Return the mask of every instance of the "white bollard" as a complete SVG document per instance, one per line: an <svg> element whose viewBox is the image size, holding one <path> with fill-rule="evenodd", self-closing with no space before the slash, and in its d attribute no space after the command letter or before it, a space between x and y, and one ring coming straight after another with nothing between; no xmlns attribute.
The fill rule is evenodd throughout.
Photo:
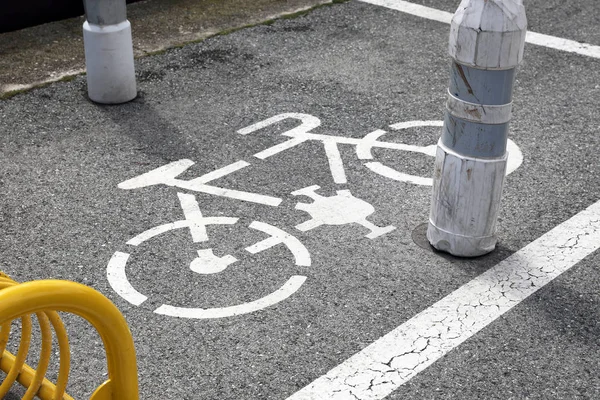
<svg viewBox="0 0 600 400"><path fill-rule="evenodd" d="M86 15L86 20L83 26L83 32L87 75L88 95L92 101L105 104L117 104L127 102L137 97L131 27L126 17L126 0L84 0Z"/></svg>
<svg viewBox="0 0 600 400"><path fill-rule="evenodd" d="M499 210L507 160L506 148L512 103L512 89L517 67L522 61L527 22L522 0L463 0L452 20L449 44L449 52L453 59L450 71L450 82L444 127L438 144L434 171L432 201L427 237L434 248L457 256L472 257L485 254L493 250L496 244L495 227Z"/></svg>

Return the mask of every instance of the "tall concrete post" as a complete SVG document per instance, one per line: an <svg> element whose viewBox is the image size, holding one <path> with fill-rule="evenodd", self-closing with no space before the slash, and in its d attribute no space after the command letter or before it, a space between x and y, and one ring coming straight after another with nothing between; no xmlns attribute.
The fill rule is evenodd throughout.
<svg viewBox="0 0 600 400"><path fill-rule="evenodd" d="M527 22L522 0L463 0L451 21L449 52L452 58L449 88L445 119L441 137L438 142L434 172L431 210L427 236L430 243L437 249L457 256L468 257L483 255L493 250L496 244L495 227L499 210L508 156L506 150L509 122L511 117L512 91L517 67L522 61Z"/></svg>
<svg viewBox="0 0 600 400"><path fill-rule="evenodd" d="M87 18L83 25L88 91L89 97L92 101L105 104L117 104L126 102L135 98L137 94L135 75L131 27L126 15L126 0L83 0Z"/></svg>

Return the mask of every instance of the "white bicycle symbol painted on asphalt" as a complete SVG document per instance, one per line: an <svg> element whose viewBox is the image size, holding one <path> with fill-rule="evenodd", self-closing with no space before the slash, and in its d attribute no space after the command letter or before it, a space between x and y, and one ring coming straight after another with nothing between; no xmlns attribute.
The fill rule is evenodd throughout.
<svg viewBox="0 0 600 400"><path fill-rule="evenodd" d="M311 133L311 131L321 125L320 119L309 114L287 113L275 116L242 129L238 130L239 134L246 135L286 119L295 119L303 122L299 126L280 134L292 138L253 155L260 159L265 159L286 150L308 141L321 141L324 147L334 182L338 184L347 183L347 179L338 146L343 145L351 145L355 146L357 157L361 160L373 160L372 148L381 148L425 154L434 158L436 154L436 143L425 146L410 145L401 143L379 141L387 132L383 130L376 130L359 139L349 137ZM403 173L376 161L368 161L364 165L373 172L396 181L432 186L433 182L431 176L424 177ZM523 163L523 156L519 148L510 138L507 144L507 150L509 154L507 170L507 175L515 171ZM443 127L443 121L408 121L390 125L390 128L396 132L417 127Z"/></svg>
<svg viewBox="0 0 600 400"><path fill-rule="evenodd" d="M128 245L137 247L158 236L173 230L185 228L189 229L193 243L199 243L209 241L206 225L232 225L237 223L240 219L231 217L207 217L203 216L194 195L178 193L178 195L185 219L155 227L139 234L127 242ZM211 308L192 308L178 307L164 304L157 308L154 312L158 314L187 318L219 318L249 313L275 304L287 298L297 291L306 280L306 276L294 275L287 280L278 290L257 300L247 303L227 307ZM255 221L250 224L248 228L260 231L266 234L267 238L251 246L244 248L247 252L254 254L267 250L276 245L281 244L285 245L292 254L297 266L311 266L310 254L305 247L299 240L280 229L267 223ZM107 275L109 283L118 294L132 304L138 306L146 301L148 297L138 292L130 283L126 274L126 265L131 254L122 252L115 252L107 267ZM198 256L190 263L189 268L199 274L215 274L223 271L238 260L229 254L218 258L211 248L197 251Z"/></svg>
<svg viewBox="0 0 600 400"><path fill-rule="evenodd" d="M424 154L435 158L436 145L418 146L378 140L388 132L378 129L360 138L311 133L322 124L318 118L307 114L288 113L281 114L239 130L239 134L246 135L287 119L299 120L301 125L280 134L290 139L256 153L254 157L263 160L308 141L319 141L323 143L333 180L337 184L347 184L347 178L338 145L354 145L358 159L367 161L364 165L375 173L393 180L417 185L432 186L432 178L404 173L373 160L372 148L382 148ZM281 198L268 195L215 186L211 182L249 167L251 163L241 160L190 180L184 180L176 178L195 163L183 158L123 182L117 187L128 190L163 184L181 189L274 207L278 207L283 202ZM298 231L305 232L323 225L357 225L369 231L365 236L371 240L393 231L395 227L391 225L379 227L366 219L376 211L371 204L352 195L349 190L338 190L335 196L325 197L318 194L319 186L313 185L291 192L295 196L306 196L314 199L313 203L297 203L295 209L304 211L311 215L311 219L295 226ZM298 291L307 278L301 275L293 275L276 291L251 302L219 308L185 308L164 304L153 311L159 314L187 318L215 318L226 317L254 312L279 303ZM234 225L240 220L234 217L204 217L194 195L178 193L185 219L146 230L126 243L131 246L141 246L157 236L173 230L185 228L189 229L193 243L207 242L208 238L206 231L206 225ZM255 254L279 244L286 246L293 256L297 266L311 266L310 252L296 237L268 223L254 221L248 227L269 235L266 239L244 249L249 253ZM128 280L126 270L130 254L116 251L107 266L108 282L118 294L132 304L139 306L149 298L138 292ZM220 273L238 260L230 255L216 257L211 249L196 250L198 255L188 267L196 273L205 275ZM507 147L509 153L507 175L517 169L523 163L523 156L517 145L509 139ZM443 121L410 121L389 125L396 132L416 127L443 127Z"/></svg>

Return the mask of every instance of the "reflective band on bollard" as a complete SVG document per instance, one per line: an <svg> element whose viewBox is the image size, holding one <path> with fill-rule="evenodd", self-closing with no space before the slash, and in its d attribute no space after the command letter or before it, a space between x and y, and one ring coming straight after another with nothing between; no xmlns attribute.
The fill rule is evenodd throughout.
<svg viewBox="0 0 600 400"><path fill-rule="evenodd" d="M135 98L137 94L131 28L130 24L126 17L126 9L125 0L85 0L86 20L83 25L88 91L89 98L95 102L106 104L117 104L126 102Z"/></svg>
<svg viewBox="0 0 600 400"><path fill-rule="evenodd" d="M443 131L438 144L434 172L431 210L427 236L430 243L437 249L457 256L472 257L485 254L493 250L496 244L495 230L508 156L506 150L512 103L512 91L517 67L522 60L527 23L522 0L463 0L452 20L449 47L450 54L453 59L450 70L450 80Z"/></svg>

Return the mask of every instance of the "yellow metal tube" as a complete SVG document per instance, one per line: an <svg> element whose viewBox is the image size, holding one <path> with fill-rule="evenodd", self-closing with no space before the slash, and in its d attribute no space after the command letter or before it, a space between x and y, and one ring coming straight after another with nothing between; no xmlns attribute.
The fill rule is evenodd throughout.
<svg viewBox="0 0 600 400"><path fill-rule="evenodd" d="M65 394L70 367L70 351L67 333L61 319L55 311L48 310L37 314L42 334L42 349L40 355L40 360L35 370L25 363L19 367L20 359L4 349L9 339L11 327L11 322L6 322L0 326L0 368L8 375L3 383L9 386L15 381L9 378L11 371L21 370L15 380L28 389L24 395L22 400L28 400L37 395L41 400L74 400L69 396ZM50 321L56 333L59 346L59 370L56 385L44 378L51 355L52 337L48 321ZM19 284L0 271L0 289Z"/></svg>
<svg viewBox="0 0 600 400"><path fill-rule="evenodd" d="M18 350L13 364L4 380L0 386L0 398L4 398L14 383L16 381L20 371L26 360L29 349L31 334L31 319L29 315L25 315L21 318L22 324L21 336ZM0 300L0 304L2 304L2 300ZM15 318L10 318L11 320Z"/></svg>
<svg viewBox="0 0 600 400"><path fill-rule="evenodd" d="M51 280L45 280L24 283L0 290L0 326L20 316L46 310L64 311L78 315L90 322L98 332L103 342L106 352L109 379L104 386L110 388L110 399L115 400L134 400L139 399L136 357L132 336L124 318L114 304L100 293L86 286L74 282Z"/></svg>
<svg viewBox="0 0 600 400"><path fill-rule="evenodd" d="M54 384L48 380L44 378L37 393L38 397L43 400L50 400L55 399L56 388ZM25 364L24 364L18 377L17 380L23 387L29 387L33 382L36 370ZM0 361L0 368L5 372L9 371L15 363L15 356L8 351L5 351ZM74 400L70 395L63 394L62 400Z"/></svg>
<svg viewBox="0 0 600 400"><path fill-rule="evenodd" d="M11 326L11 322L6 322L0 326L0 354L2 354L3 353L5 349L9 339Z"/></svg>
<svg viewBox="0 0 600 400"><path fill-rule="evenodd" d="M55 311L45 311L46 316L50 321L56 333L59 349L59 367L58 376L55 384L46 379L42 380L41 386L37 391L36 395L43 400L74 400L70 396L65 393L70 369L70 347L66 330L62 321ZM24 363L18 376L17 380L23 387L30 388L35 385L34 378L35 374L40 373L40 365L37 370ZM16 357L6 350L0 358L0 369L8 374L15 364ZM10 331L10 323L4 324L1 336L6 335L6 342ZM5 338L0 337L0 341ZM6 330L3 329L6 325Z"/></svg>
<svg viewBox="0 0 600 400"><path fill-rule="evenodd" d="M61 319L55 311L45 311L56 333L59 349L59 369L54 394L51 400L58 400L62 398L62 396L66 396L65 392L67 384L70 367L70 350L67 332Z"/></svg>
<svg viewBox="0 0 600 400"><path fill-rule="evenodd" d="M45 313L38 311L37 316L40 327L42 338L42 342L40 354L40 358L36 367L34 377L31 383L27 386L28 388L22 398L22 400L33 400L39 389L45 376L49 364L52 346L52 334L49 320Z"/></svg>

